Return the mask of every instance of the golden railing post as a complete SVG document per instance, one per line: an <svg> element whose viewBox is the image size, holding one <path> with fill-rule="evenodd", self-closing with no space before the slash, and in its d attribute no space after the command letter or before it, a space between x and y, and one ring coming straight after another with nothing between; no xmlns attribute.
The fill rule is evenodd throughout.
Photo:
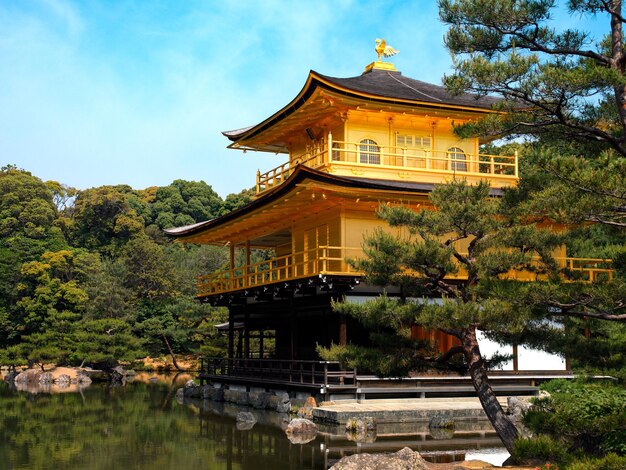
<svg viewBox="0 0 626 470"><path fill-rule="evenodd" d="M327 161L330 162L331 162L333 158L332 153L333 144L332 133L330 130L328 133L328 141L327 145L328 153ZM322 162L323 164L323 160L322 158Z"/></svg>
<svg viewBox="0 0 626 470"><path fill-rule="evenodd" d="M490 155L490 173L491 175L495 175L495 171L494 156L492 155Z"/></svg>
<svg viewBox="0 0 626 470"><path fill-rule="evenodd" d="M402 151L403 156L402 154L403 161L402 165L405 169L407 167L406 152L406 147L404 147L403 146Z"/></svg>
<svg viewBox="0 0 626 470"><path fill-rule="evenodd" d="M235 245L231 240L230 247L230 280L231 288L235 288Z"/></svg>
<svg viewBox="0 0 626 470"><path fill-rule="evenodd" d="M251 284L249 283L250 277L250 270L249 272L250 264L250 240L246 238L245 249L245 266L243 271L244 277L244 286L248 287Z"/></svg>
<svg viewBox="0 0 626 470"><path fill-rule="evenodd" d="M256 183L256 193L259 194L260 192L260 170L257 170Z"/></svg>
<svg viewBox="0 0 626 470"><path fill-rule="evenodd" d="M518 152L516 149L514 152L514 176L518 177Z"/></svg>

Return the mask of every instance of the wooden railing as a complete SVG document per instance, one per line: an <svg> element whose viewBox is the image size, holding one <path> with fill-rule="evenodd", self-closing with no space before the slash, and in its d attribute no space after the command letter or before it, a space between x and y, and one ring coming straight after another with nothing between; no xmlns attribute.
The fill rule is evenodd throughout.
<svg viewBox="0 0 626 470"><path fill-rule="evenodd" d="M362 254L362 249L331 246L321 246L311 249L302 251L256 263L207 275L199 276L197 281L198 295L200 297L270 284L275 282L288 281L320 274L327 274L344 275L359 274L347 263L346 258L355 257Z"/></svg>
<svg viewBox="0 0 626 470"><path fill-rule="evenodd" d="M212 377L225 376L239 378L252 378L262 383L270 382L281 383L315 385L326 388L330 386L351 386L356 387L357 379L356 369L342 369L340 362L328 361L316 361L269 359L223 358L201 358L201 375Z"/></svg>
<svg viewBox="0 0 626 470"><path fill-rule="evenodd" d="M286 180L295 168L301 164L324 171L332 166L340 168L344 167L354 172L363 169L363 176L375 170L395 172L395 177L389 179L397 179L399 170L404 179L420 180L419 175L440 176L442 181L447 177L459 175L510 184L518 179L518 154L511 156L480 154L400 147L390 147L378 146L377 152L363 150L363 145L357 142L333 141L330 133L328 137L311 146L304 154L292 157L290 161L264 173L257 172L256 190L257 194L279 185Z"/></svg>
<svg viewBox="0 0 626 470"><path fill-rule="evenodd" d="M318 275L350 275L359 276L363 274L356 270L346 260L350 258L357 259L363 256L362 248L331 246L322 246L248 265L225 270L211 274L199 276L197 280L198 297L202 297L268 285L273 283L290 281ZM567 280L587 282L596 282L600 280L612 280L611 260L588 258L576 258L562 257L554 258ZM547 276L533 272L520 270L509 272L504 278L522 281L544 280ZM467 273L461 269L456 273L448 277L455 279L466 279Z"/></svg>

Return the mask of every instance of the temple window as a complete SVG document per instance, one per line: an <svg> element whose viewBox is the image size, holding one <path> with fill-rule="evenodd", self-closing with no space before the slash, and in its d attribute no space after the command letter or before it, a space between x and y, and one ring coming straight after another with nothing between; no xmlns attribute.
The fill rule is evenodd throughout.
<svg viewBox="0 0 626 470"><path fill-rule="evenodd" d="M451 168L450 169L454 171L461 171L466 172L467 170L466 155L463 150L457 147L453 147L448 150L448 154L451 162L450 164Z"/></svg>
<svg viewBox="0 0 626 470"><path fill-rule="evenodd" d="M430 149L431 145L431 138L428 136L406 135L400 134L396 134L396 143L397 147L405 148L410 149Z"/></svg>
<svg viewBox="0 0 626 470"><path fill-rule="evenodd" d="M380 149L377 143L370 139L364 139L360 141L359 148L359 159L360 163L367 164L380 164Z"/></svg>

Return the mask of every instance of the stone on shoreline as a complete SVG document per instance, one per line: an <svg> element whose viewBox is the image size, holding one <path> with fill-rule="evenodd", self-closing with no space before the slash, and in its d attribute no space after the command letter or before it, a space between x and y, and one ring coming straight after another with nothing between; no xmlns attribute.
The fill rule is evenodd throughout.
<svg viewBox="0 0 626 470"><path fill-rule="evenodd" d="M422 458L419 453L414 451L406 447L395 453L367 454L368 453L356 454L344 457L332 466L330 470L406 470L427 470L430 468L427 461Z"/></svg>
<svg viewBox="0 0 626 470"><path fill-rule="evenodd" d="M317 408L317 403L313 397L308 397L305 402L303 406L298 410L297 415L300 418L313 419L313 408Z"/></svg>

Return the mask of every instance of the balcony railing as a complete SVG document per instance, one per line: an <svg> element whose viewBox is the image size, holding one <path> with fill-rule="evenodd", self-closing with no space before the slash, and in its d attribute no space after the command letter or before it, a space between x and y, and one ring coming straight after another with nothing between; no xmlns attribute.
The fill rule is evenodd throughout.
<svg viewBox="0 0 626 470"><path fill-rule="evenodd" d="M277 383L318 386L323 389L332 388L355 388L357 378L356 369L343 369L339 362L325 361L234 358L202 358L200 379L226 377L243 379L248 378L260 383Z"/></svg>
<svg viewBox="0 0 626 470"><path fill-rule="evenodd" d="M276 282L289 281L321 274L348 275L360 274L351 267L345 259L363 254L361 249L332 246L321 246L312 249L300 251L295 253L252 264L198 277L198 296L201 297L271 284Z"/></svg>
<svg viewBox="0 0 626 470"><path fill-rule="evenodd" d="M311 146L304 154L293 157L290 161L264 173L257 172L256 192L258 194L277 186L286 180L295 168L302 164L325 172L332 167L346 170L356 175L372 175L383 172L386 179L403 179L421 182L430 182L438 179L443 180L452 176L460 176L477 179L485 179L502 184L512 184L518 179L518 154L511 156L464 153L460 151L438 151L427 149L376 146L376 152L369 146L354 142L333 141L330 133L327 139Z"/></svg>
<svg viewBox="0 0 626 470"><path fill-rule="evenodd" d="M197 281L198 297L203 297L269 285L274 283L290 281L318 275L336 275L359 276L364 274L354 269L346 259L357 259L363 256L363 249L337 246L321 246L315 248L232 269L225 270L211 274L199 276ZM555 258L559 267L567 275L567 279L588 282L596 282L600 280L612 280L611 260L584 258L563 258ZM511 280L526 281L545 280L545 275L527 271L512 271L503 277ZM466 279L467 274L462 268L456 273L448 277L451 279Z"/></svg>

